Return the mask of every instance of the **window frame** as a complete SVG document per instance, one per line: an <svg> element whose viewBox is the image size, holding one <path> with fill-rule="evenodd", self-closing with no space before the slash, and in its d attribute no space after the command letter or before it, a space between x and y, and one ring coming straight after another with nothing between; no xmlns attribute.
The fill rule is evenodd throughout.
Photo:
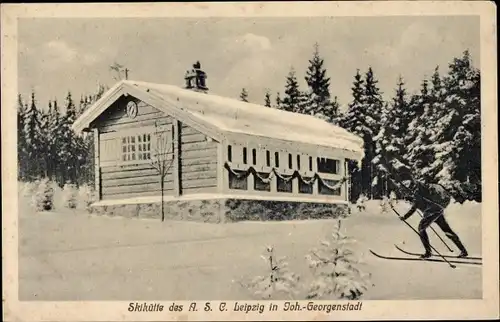
<svg viewBox="0 0 500 322"><path fill-rule="evenodd" d="M154 128L149 127L138 130L136 129L132 130L122 131L116 133L119 144L119 150L118 165L122 166L140 164L151 163L154 158L154 152L156 141ZM124 146L134 147L134 151L135 159L123 160L125 153L129 154L130 152L123 152ZM149 159L139 159L139 153L149 153ZM143 148L143 144L149 144L149 149L147 152L143 150L139 151L139 144ZM134 138L133 146L131 143L124 143L124 140L131 139L129 138ZM145 135L149 136L149 141L145 142L141 139ZM164 131L173 133L171 128L168 128ZM139 141L138 137L141 137L140 143ZM169 135L169 139L171 139L171 135Z"/></svg>
<svg viewBox="0 0 500 322"><path fill-rule="evenodd" d="M340 161L341 160L330 157L319 157L319 155L316 159L316 172L318 173L330 175L339 175L340 173ZM335 166L334 172L326 171L325 170L325 165L328 161L329 160L330 160L334 162Z"/></svg>

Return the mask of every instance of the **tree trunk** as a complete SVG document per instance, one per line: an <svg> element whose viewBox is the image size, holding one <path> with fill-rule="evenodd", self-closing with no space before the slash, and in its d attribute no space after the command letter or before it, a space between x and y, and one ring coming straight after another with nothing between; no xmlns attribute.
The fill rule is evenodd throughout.
<svg viewBox="0 0 500 322"><path fill-rule="evenodd" d="M162 216L161 219L163 223L164 219L164 187L164 177L163 175L159 176L161 177L161 212Z"/></svg>

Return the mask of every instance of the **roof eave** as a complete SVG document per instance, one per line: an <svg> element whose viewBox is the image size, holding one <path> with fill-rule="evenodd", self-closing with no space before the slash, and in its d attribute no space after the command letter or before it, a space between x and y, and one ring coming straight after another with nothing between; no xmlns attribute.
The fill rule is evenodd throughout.
<svg viewBox="0 0 500 322"><path fill-rule="evenodd" d="M90 130L90 124L119 97L123 94L123 82L118 82L114 87L110 89L98 100L89 108L73 123L72 128L76 133L79 133Z"/></svg>

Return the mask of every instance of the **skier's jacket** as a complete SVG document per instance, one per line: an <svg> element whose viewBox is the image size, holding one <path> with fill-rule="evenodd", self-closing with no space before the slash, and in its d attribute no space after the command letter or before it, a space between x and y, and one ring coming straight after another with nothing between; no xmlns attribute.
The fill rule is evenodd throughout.
<svg viewBox="0 0 500 322"><path fill-rule="evenodd" d="M413 194L413 205L412 207L405 216L407 218L413 214L417 209L421 210L424 214L424 216L441 213L450 203L451 199L449 194L441 185L435 184L427 184L417 183L414 189Z"/></svg>

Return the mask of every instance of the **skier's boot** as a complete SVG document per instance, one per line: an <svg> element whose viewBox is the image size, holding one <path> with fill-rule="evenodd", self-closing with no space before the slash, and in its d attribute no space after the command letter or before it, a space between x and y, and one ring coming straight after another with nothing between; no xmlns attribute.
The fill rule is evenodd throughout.
<svg viewBox="0 0 500 322"><path fill-rule="evenodd" d="M462 250L461 251L461 252L458 256L458 258L464 258L468 256L468 252L464 249Z"/></svg>
<svg viewBox="0 0 500 322"><path fill-rule="evenodd" d="M422 259L426 259L431 257L432 255L433 254L429 251L427 251L419 257Z"/></svg>

